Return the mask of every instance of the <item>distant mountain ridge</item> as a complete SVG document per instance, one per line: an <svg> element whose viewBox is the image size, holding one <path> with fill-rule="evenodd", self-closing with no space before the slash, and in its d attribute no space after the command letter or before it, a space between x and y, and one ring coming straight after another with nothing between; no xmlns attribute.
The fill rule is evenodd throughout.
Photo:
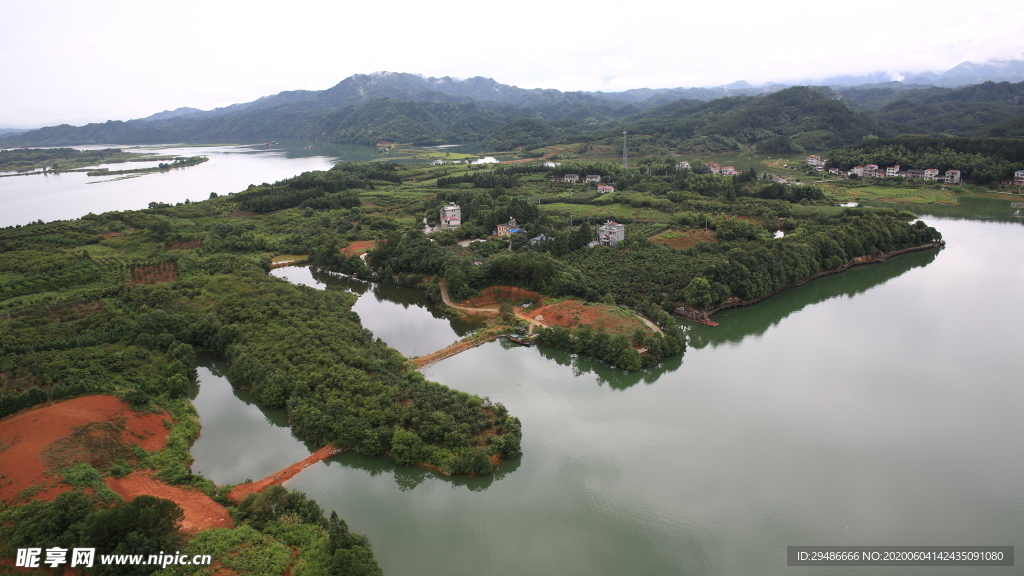
<svg viewBox="0 0 1024 576"><path fill-rule="evenodd" d="M921 72L917 73L901 72L879 72L863 75L845 75L816 79L810 79L801 83L839 87L848 87L891 82L895 81L907 85L919 85L952 88L987 82L1024 82L1024 60L995 60L980 64L965 61L944 72Z"/></svg>
<svg viewBox="0 0 1024 576"><path fill-rule="evenodd" d="M668 149L734 150L745 144L776 152L842 146L858 138L910 133L965 136L997 132L1011 137L1020 132L1024 122L1016 120L1024 94L1024 83L988 82L956 89L891 81L842 89L789 87L779 84L753 86L743 81L716 88L638 89L615 93L525 89L481 77L465 79L425 77L417 74L383 72L350 76L329 89L288 91L208 111L186 108L164 111L141 119L88 124L81 127L60 125L3 137L0 146L39 146L101 144L147 144L181 142L251 142L282 138L372 145L382 141L410 142L423 145L484 141L496 150L589 138L628 126L654 136ZM979 67L959 67L961 77L978 71Z"/></svg>

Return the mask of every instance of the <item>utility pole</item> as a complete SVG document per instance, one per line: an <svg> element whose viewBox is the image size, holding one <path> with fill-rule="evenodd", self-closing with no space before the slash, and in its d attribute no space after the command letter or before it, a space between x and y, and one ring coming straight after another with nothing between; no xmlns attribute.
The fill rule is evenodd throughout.
<svg viewBox="0 0 1024 576"><path fill-rule="evenodd" d="M627 131L623 130L623 169L624 175L628 168L627 151Z"/></svg>

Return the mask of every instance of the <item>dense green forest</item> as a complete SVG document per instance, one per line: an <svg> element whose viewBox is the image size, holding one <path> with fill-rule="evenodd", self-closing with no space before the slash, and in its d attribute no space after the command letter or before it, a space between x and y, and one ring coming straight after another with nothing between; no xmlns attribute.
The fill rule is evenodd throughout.
<svg viewBox="0 0 1024 576"><path fill-rule="evenodd" d="M289 492L280 486L273 486L258 494L251 494L235 511L236 528L214 529L186 538L179 528L184 514L175 502L145 495L126 501L109 502L78 489L62 493L52 502L35 501L0 513L0 555L14 559L18 548L93 548L96 552L89 573L101 576L142 576L156 572L185 575L199 573L203 568L182 565L162 566L148 565L151 555L187 556L190 560L206 555L213 564L224 569L247 573L280 574L293 562L295 575L328 574L351 576L378 576L382 574L367 538L350 531L346 523L333 512L328 519L317 504L298 491ZM142 563L135 565L103 564L105 555L140 555Z"/></svg>

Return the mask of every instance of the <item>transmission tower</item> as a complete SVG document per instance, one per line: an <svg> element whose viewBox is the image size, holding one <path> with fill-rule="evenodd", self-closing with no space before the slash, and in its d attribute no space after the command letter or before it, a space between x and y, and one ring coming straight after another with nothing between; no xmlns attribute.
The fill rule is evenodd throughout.
<svg viewBox="0 0 1024 576"><path fill-rule="evenodd" d="M627 152L627 141L626 137L628 132L624 130L623 133L623 147L622 151L623 161L622 159L623 164L623 168L624 172L628 169Z"/></svg>

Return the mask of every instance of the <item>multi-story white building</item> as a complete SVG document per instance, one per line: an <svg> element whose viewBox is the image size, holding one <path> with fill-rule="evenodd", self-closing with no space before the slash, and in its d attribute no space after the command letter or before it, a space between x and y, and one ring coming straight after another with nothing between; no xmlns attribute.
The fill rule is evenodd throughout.
<svg viewBox="0 0 1024 576"><path fill-rule="evenodd" d="M598 244L602 246L611 247L615 246L625 239L624 224L620 224L610 220L599 228L597 236Z"/></svg>
<svg viewBox="0 0 1024 576"><path fill-rule="evenodd" d="M461 225L461 208L453 202L450 202L449 204L441 208L440 214L441 230L456 228Z"/></svg>
<svg viewBox="0 0 1024 576"><path fill-rule="evenodd" d="M950 184L961 184L961 171L957 170L947 170L944 179L945 183Z"/></svg>
<svg viewBox="0 0 1024 576"><path fill-rule="evenodd" d="M1014 183L1019 185L1020 184L1024 184L1024 170L1019 170L1015 172L1014 177Z"/></svg>
<svg viewBox="0 0 1024 576"><path fill-rule="evenodd" d="M900 165L894 165L896 166L887 167L885 170L885 177L896 177L900 175Z"/></svg>
<svg viewBox="0 0 1024 576"><path fill-rule="evenodd" d="M599 175L586 175L585 179L585 183L600 183L601 181L601 176Z"/></svg>
<svg viewBox="0 0 1024 576"><path fill-rule="evenodd" d="M682 161L678 163L678 168L683 169L690 169L691 167L690 163L687 161Z"/></svg>
<svg viewBox="0 0 1024 576"><path fill-rule="evenodd" d="M575 184L579 182L579 174L565 174L562 180L563 182Z"/></svg>
<svg viewBox="0 0 1024 576"><path fill-rule="evenodd" d="M934 168L924 169L924 179L929 180L935 180L939 179L939 170Z"/></svg>

